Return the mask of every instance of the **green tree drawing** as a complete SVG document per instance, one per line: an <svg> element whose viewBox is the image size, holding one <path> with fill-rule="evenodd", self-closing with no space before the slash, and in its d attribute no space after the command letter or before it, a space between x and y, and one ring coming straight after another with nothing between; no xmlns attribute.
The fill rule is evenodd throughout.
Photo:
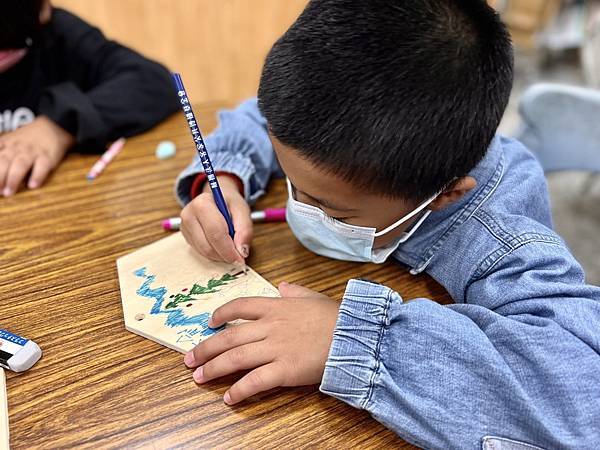
<svg viewBox="0 0 600 450"><path fill-rule="evenodd" d="M206 286L199 285L195 283L189 291L190 292L180 293L171 296L171 300L165 305L165 309L177 308L180 303L188 302L192 302L200 300L199 298L195 298L192 296L212 294L219 292L221 287L232 281L237 279L243 272L233 274L225 273L221 278L217 279L212 278L208 281Z"/></svg>

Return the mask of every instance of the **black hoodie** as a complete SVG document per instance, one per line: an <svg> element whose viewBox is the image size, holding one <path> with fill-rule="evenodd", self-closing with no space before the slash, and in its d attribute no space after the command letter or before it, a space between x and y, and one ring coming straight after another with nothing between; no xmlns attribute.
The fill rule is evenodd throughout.
<svg viewBox="0 0 600 450"><path fill-rule="evenodd" d="M54 9L51 20L41 31L30 47L27 55L16 65L0 76L0 132L10 131L30 121L34 115L44 115L75 136L77 150L85 152L100 152L104 150L108 142L123 136L130 136L149 129L178 109L178 99L169 74L164 67L113 41L107 40L100 31L68 12L60 9Z"/></svg>

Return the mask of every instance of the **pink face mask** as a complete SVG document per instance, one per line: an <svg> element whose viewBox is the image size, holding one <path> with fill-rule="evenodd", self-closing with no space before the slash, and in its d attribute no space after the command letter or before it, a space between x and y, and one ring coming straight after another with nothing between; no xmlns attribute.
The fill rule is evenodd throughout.
<svg viewBox="0 0 600 450"><path fill-rule="evenodd" d="M27 53L28 49L26 47L21 49L0 50L0 73L4 73L21 61Z"/></svg>

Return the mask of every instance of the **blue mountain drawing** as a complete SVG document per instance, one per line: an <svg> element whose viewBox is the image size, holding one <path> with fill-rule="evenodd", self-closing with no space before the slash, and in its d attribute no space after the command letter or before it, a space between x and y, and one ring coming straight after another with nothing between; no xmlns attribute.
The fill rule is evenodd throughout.
<svg viewBox="0 0 600 450"><path fill-rule="evenodd" d="M147 274L147 268L143 267L133 272L135 276L145 279L136 292L140 296L154 300L154 303L150 311L151 315L166 315L165 325L170 327L189 326L197 326L201 327L200 335L205 336L213 335L225 327L224 326L217 329L213 329L208 326L208 321L210 317L210 313L204 313L192 316L187 316L180 308L164 309L163 305L167 291L166 287L161 286L156 288L151 287L157 276Z"/></svg>

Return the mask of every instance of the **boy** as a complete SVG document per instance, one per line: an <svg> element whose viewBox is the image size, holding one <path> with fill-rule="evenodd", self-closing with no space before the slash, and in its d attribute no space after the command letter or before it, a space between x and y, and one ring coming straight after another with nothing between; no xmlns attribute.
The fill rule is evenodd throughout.
<svg viewBox="0 0 600 450"><path fill-rule="evenodd" d="M139 133L155 125L177 109L169 74L165 68L114 42L106 40L102 33L68 12L51 7L49 0L3 0L0 17L0 193L6 197L14 194L26 179L28 188L34 189L40 186L70 148L85 152L102 152L109 141Z"/></svg>
<svg viewBox="0 0 600 450"><path fill-rule="evenodd" d="M320 383L320 390L368 412L407 441L426 448L594 448L600 435L600 289L585 284L582 269L553 230L543 173L533 156L517 142L494 136L508 100L512 82L512 51L507 31L493 10L480 0L312 0L297 21L274 46L266 60L257 101L247 101L236 110L222 114L219 129L206 141L237 231L233 240L228 237L226 223L214 204L197 161L178 178L177 191L184 207L182 232L191 246L209 258L234 262L247 258L253 231L248 204L262 194L270 175L281 168L289 180L288 224L300 241L314 252L334 258L380 262L391 256L410 267L413 274L426 271L448 289L456 304L445 307L425 298L406 302L387 287L365 280L349 280L341 304L307 288L281 283L282 299L250 298L236 299L213 312L211 327L239 318L250 321L209 338L184 357L185 365L196 368L193 377L198 384L241 370L251 370L224 394L227 405L273 387Z"/></svg>

